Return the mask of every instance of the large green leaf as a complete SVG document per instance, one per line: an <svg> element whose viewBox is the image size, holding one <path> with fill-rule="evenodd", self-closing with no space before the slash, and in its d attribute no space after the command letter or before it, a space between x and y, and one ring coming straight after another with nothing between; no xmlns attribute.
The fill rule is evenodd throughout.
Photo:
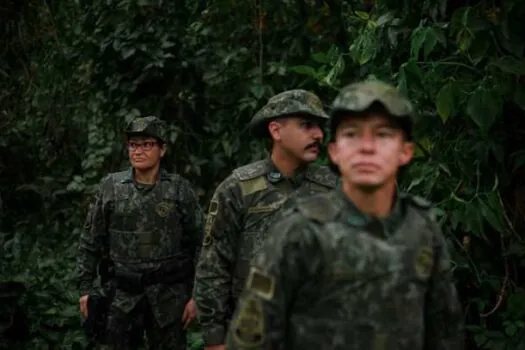
<svg viewBox="0 0 525 350"><path fill-rule="evenodd" d="M498 93L493 89L488 89L481 87L475 90L469 97L467 105L467 112L470 117L482 131L487 132L493 125L502 112L502 100Z"/></svg>
<svg viewBox="0 0 525 350"><path fill-rule="evenodd" d="M511 56L505 56L495 59L491 60L490 64L498 68L503 72L515 75L525 75L525 62L524 58L518 59Z"/></svg>
<svg viewBox="0 0 525 350"><path fill-rule="evenodd" d="M413 59L417 59L420 53L421 49L423 49L423 55L424 59L427 59L429 55L435 48L438 42L444 42L445 40L443 34L439 31L440 29L432 27L426 26L425 27L421 26L416 29L412 32L411 41L411 56Z"/></svg>
<svg viewBox="0 0 525 350"><path fill-rule="evenodd" d="M436 98L436 108L439 115L443 123L445 124L449 118L456 115L459 109L459 95L460 91L457 86L457 85L453 80L449 81L440 89Z"/></svg>

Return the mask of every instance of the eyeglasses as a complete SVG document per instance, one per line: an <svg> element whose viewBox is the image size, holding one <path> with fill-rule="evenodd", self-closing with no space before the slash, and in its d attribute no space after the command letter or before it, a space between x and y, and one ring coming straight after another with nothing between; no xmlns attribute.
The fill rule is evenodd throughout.
<svg viewBox="0 0 525 350"><path fill-rule="evenodd" d="M152 149L156 144L157 146L157 142L153 141L150 141L140 142L131 141L127 143L128 150L131 151L135 151L139 149L139 148L143 150L144 151L148 151Z"/></svg>

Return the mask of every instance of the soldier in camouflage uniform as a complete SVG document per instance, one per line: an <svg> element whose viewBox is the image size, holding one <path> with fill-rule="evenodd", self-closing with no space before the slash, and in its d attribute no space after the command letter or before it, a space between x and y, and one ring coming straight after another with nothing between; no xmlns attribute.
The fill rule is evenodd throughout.
<svg viewBox="0 0 525 350"><path fill-rule="evenodd" d="M250 126L256 136L270 138L272 142L271 157L238 168L218 186L211 201L206 221L202 251L196 273L195 299L202 328L206 349L224 349L226 331L235 303L244 283L249 267L249 261L263 240L269 223L279 211L285 200L297 196L305 196L335 188L337 179L328 167L314 165L323 137L321 124L328 120L320 100L315 94L302 90L289 90L276 95L253 117Z"/></svg>
<svg viewBox="0 0 525 350"><path fill-rule="evenodd" d="M399 167L409 163L413 155L412 128L413 106L394 87L377 81L366 81L346 86L334 101L331 116L332 141L328 146L330 158L341 177L341 186L333 191L302 199L270 228L265 244L254 258L245 287L230 325L227 349L399 350L459 350L463 348L462 333L462 313L452 278L450 258L445 239L432 213L432 206L421 198L396 191L396 176Z"/></svg>
<svg viewBox="0 0 525 350"><path fill-rule="evenodd" d="M160 167L160 162L166 151L166 133L164 123L156 117L147 117L134 119L126 129L131 168L125 171L110 174L103 179L87 220L87 228L80 238L79 266L80 272L80 304L82 314L87 317L87 300L94 287L97 265L106 249L114 268L110 280L115 288L107 322L107 341L113 349L136 349L143 340L145 330L150 348L159 349L186 349L186 326L196 315L196 306L191 298L193 285L194 271L202 238L203 215L192 187L187 180L176 174L170 174Z"/></svg>

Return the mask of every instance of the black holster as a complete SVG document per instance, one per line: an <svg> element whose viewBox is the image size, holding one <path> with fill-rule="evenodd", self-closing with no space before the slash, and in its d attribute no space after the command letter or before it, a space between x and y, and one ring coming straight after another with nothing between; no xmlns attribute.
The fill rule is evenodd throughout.
<svg viewBox="0 0 525 350"><path fill-rule="evenodd" d="M106 340L107 325L107 321L112 298L111 296L99 294L90 294L87 302L88 316L83 324L84 333L90 341L101 344L105 344Z"/></svg>

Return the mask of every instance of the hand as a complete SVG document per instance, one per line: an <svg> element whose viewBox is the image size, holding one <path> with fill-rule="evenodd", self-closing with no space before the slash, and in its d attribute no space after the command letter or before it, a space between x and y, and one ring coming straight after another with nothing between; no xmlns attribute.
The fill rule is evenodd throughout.
<svg viewBox="0 0 525 350"><path fill-rule="evenodd" d="M205 346L204 349L205 350L226 350L226 348L225 344L222 344L220 345Z"/></svg>
<svg viewBox="0 0 525 350"><path fill-rule="evenodd" d="M182 321L184 324L184 329L186 329L191 322L196 318L197 314L197 309L195 303L193 299L191 299L186 303L185 308L182 317Z"/></svg>
<svg viewBox="0 0 525 350"><path fill-rule="evenodd" d="M88 317L88 309L87 304L89 295L83 295L79 300L80 307L80 311L83 317L86 318Z"/></svg>

